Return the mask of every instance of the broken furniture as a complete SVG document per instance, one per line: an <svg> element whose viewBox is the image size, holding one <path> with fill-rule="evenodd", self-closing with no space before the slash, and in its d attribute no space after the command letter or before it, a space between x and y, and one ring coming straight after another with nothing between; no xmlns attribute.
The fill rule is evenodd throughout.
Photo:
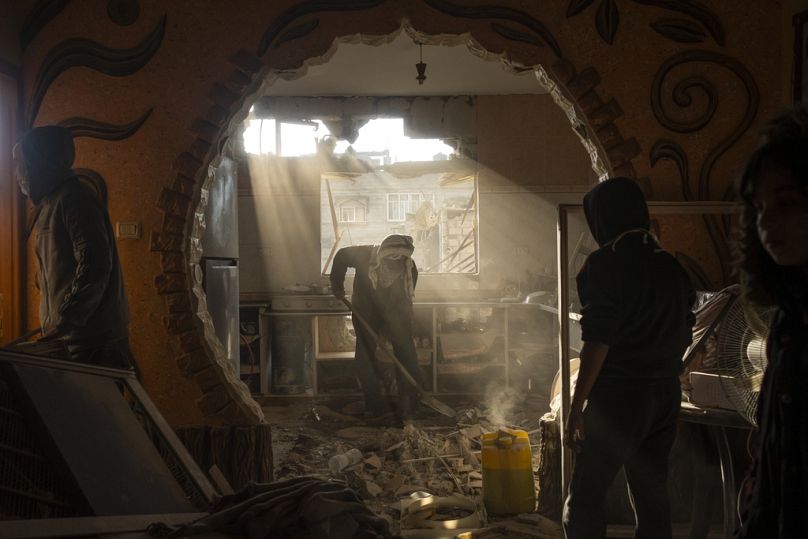
<svg viewBox="0 0 808 539"><path fill-rule="evenodd" d="M0 508L0 537L40 537L97 535L104 533L141 531L154 522L183 522L199 516L214 499L216 492L141 387L133 372L49 359L0 350Z"/></svg>
<svg viewBox="0 0 808 539"><path fill-rule="evenodd" d="M419 361L427 389L438 394L482 394L492 380L515 388L521 392L548 395L556 365L557 345L555 338L558 323L556 309L540 303L507 303L491 301L428 302L416 301L414 305L414 334ZM258 311L260 320L260 358L259 367L261 395L287 396L360 395L358 385L350 367L354 354L355 340L349 311L334 296L301 294L274 297L269 303L255 303L241 308ZM393 378L392 363L383 364L389 379Z"/></svg>
<svg viewBox="0 0 808 539"><path fill-rule="evenodd" d="M703 407L690 403L682 403L679 420L699 425L706 429L717 451L719 463L722 492L723 526L723 537L732 538L737 524L736 506L737 488L732 454L727 429L735 429L750 430L754 427L742 417L733 411ZM693 506L696 511L692 520L692 537L707 536L710 526L709 515L706 511L709 505L700 489L695 489L694 496L699 503L694 502ZM696 470L697 476L702 476L710 471L706 468Z"/></svg>

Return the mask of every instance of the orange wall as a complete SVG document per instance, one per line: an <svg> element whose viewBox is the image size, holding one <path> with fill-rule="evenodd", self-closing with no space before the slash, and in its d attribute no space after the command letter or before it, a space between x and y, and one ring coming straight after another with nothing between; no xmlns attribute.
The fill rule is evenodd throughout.
<svg viewBox="0 0 808 539"><path fill-rule="evenodd" d="M182 375L174 361L181 353L178 336L170 334L164 325L165 303L153 283L162 270L160 253L151 250L150 234L163 230L164 212L156 205L164 188L170 187L176 177L172 162L195 143L192 123L211 108L210 91L234 71L229 58L242 48L253 55L264 31L289 7L302 2L251 0L140 1L141 16L130 26L120 27L106 18L106 0L73 1L43 29L22 55L24 90L30 100L37 74L51 49L67 38L90 39L110 48L133 48L166 16L166 34L158 51L142 69L128 76L114 77L83 67L70 68L57 77L47 91L35 124L54 123L69 117L83 116L114 124L128 123L153 107L150 118L133 137L116 142L85 138L77 139L77 166L97 169L107 180L110 192L110 211L113 221L138 221L145 231L141 239L118 242L133 314L131 338L149 393L173 425L206 422L194 402L202 395L198 387ZM651 86L665 59L680 52L699 49L733 58L748 70L760 89L761 99L758 118L775 110L784 101L781 80L781 12L758 0L718 0L708 3L724 29L726 44L722 47L709 34L698 44L675 43L652 30L650 25L665 17L688 17L651 7L621 1L619 29L612 45L600 38L593 23L598 2L579 15L566 17L567 1L555 0L547 2L454 0L463 15L470 5L494 5L523 11L549 28L575 72L593 66L600 77L593 90L604 103L615 98L624 112L612 124L626 140L636 139L640 153L629 160L638 178L645 178L656 199L681 199L681 190L676 167L667 160L652 168L649 157L652 146L662 137L676 141L688 157L693 183L707 155L741 123L746 108L745 94L735 75L713 64L693 63L671 73L672 81L696 75L712 79L721 99L715 117L703 128L688 134L675 133L656 120L650 105ZM542 64L559 79L569 80L547 42L539 47L535 31L504 15L494 19L454 16L418 0L389 1L376 8L361 11L310 13L280 27L282 31L313 29L310 34L273 47L260 59L265 68L293 68L306 58L322 55L335 35L391 33L404 18L426 34L471 32L483 46L496 53L505 52L515 63ZM754 143L754 135L747 131L717 160L712 173L712 197L718 198L737 172L743 157ZM671 112L678 119L692 118L704 104L703 94L694 93L693 107ZM515 30L523 39L508 39L496 30L505 27L512 37ZM669 109L671 83L663 85Z"/></svg>

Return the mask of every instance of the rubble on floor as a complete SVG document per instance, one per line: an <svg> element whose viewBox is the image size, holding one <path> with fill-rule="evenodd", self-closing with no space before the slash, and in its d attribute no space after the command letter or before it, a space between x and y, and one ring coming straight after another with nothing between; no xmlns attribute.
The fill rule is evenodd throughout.
<svg viewBox="0 0 808 539"><path fill-rule="evenodd" d="M343 481L359 494L374 513L388 521L392 532L408 538L501 537L562 537L560 525L536 513L504 517L486 515L482 500L482 471L480 461L480 435L506 425L528 432L531 445L535 486L538 492L539 442L540 408L533 412L527 407L511 412L506 420L487 410L471 407L464 409L453 422L435 415L424 419L405 422L403 428L379 426L342 412L351 410L353 406L317 405L286 410L285 415L276 408L267 409L267 416L273 424L277 462L275 480L311 475ZM331 457L344 454L355 448L362 452L363 460L336 473L329 469L328 462ZM431 504L418 511L407 510L408 504L429 495ZM473 522L473 533L463 536L460 531ZM413 524L432 529L412 529ZM447 527L461 528L446 531Z"/></svg>

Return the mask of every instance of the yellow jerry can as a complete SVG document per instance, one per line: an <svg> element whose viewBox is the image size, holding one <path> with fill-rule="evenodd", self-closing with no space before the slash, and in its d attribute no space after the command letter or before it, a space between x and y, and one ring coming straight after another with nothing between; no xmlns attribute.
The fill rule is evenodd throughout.
<svg viewBox="0 0 808 539"><path fill-rule="evenodd" d="M487 513L496 515L534 512L536 500L532 466L531 450L527 431L505 428L482 435L482 456L483 500Z"/></svg>

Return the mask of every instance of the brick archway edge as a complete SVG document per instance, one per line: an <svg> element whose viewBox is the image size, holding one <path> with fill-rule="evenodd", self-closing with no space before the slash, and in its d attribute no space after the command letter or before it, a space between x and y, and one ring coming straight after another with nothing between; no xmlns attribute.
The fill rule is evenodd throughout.
<svg viewBox="0 0 808 539"><path fill-rule="evenodd" d="M176 360L182 372L196 382L203 394L197 405L208 419L230 425L253 425L264 421L262 410L225 359L220 345L213 334L201 284L201 271L198 265L198 246L194 245L194 231L200 227L198 206L208 175L208 168L217 158L239 116L254 97L268 73L281 68L288 69L288 57L278 65L278 57L268 53L263 59L245 49L241 49L230 57L231 72L210 87L208 109L200 113L189 128L195 138L190 146L176 157L172 167L176 175L171 187L163 189L157 203L163 214L162 228L151 235L151 250L161 254L161 272L154 278L154 285L165 302L164 325L178 352ZM614 121L624 113L622 107L613 99L604 99L599 88L602 79L594 67L588 66L578 71L569 59L556 59L547 64L547 74L573 106L575 114L587 132L578 134L593 142L612 175L636 177L632 161L641 151L635 138L624 138ZM298 67L308 59L326 55L328 45L317 51L317 45L325 42L322 34L310 33L301 37L290 35L298 26L281 35L276 45L282 47L289 41L305 53L305 58L296 58ZM388 34L390 20L367 30L368 35ZM502 38L499 44L506 54L514 43ZM333 43L342 36L334 35L328 42ZM399 18L399 27L407 20Z"/></svg>

